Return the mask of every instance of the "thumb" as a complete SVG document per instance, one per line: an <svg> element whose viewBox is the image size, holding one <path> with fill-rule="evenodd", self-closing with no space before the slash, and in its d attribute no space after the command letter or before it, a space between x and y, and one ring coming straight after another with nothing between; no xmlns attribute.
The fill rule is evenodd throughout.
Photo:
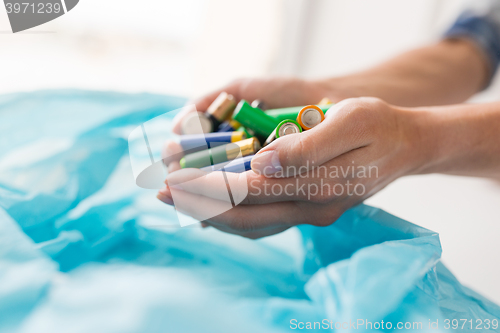
<svg viewBox="0 0 500 333"><path fill-rule="evenodd" d="M347 152L371 144L370 137L366 129L367 123L358 115L367 113L359 107L359 103L354 103L349 99L332 107L327 113L325 120L313 129L300 133L284 136L274 141L256 154L251 163L252 170L256 173L268 177L288 177L300 174L319 166L330 160Z"/></svg>
<svg viewBox="0 0 500 333"><path fill-rule="evenodd" d="M320 152L312 142L316 139L308 133L304 132L285 136L278 139L268 146L258 152L252 160L251 165L253 171L258 174L268 177L288 177L305 172L317 165L324 159L319 157Z"/></svg>

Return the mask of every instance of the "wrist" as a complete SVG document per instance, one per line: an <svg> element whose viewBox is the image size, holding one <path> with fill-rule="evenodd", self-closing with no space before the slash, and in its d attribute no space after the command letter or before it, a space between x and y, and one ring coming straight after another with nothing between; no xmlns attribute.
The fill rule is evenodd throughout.
<svg viewBox="0 0 500 333"><path fill-rule="evenodd" d="M413 167L410 174L424 174L430 172L430 167L435 159L435 152L436 144L435 139L433 136L433 128L434 130L432 113L427 110L422 110L418 111L411 108L408 112L411 123L411 128L410 132L412 144L411 149L413 156Z"/></svg>
<svg viewBox="0 0 500 333"><path fill-rule="evenodd" d="M401 126L402 148L403 146L401 157L402 162L405 166L403 176L432 173L435 164L436 165L440 155L439 150L439 123L435 116L433 111L421 108L406 108L396 107L397 111L399 115L398 120Z"/></svg>
<svg viewBox="0 0 500 333"><path fill-rule="evenodd" d="M467 135L467 123L470 121L461 115L461 111L468 111L469 105L455 105L454 106L436 107L416 108L406 109L409 115L412 129L409 131L412 138L412 145L411 150L414 151L414 161L412 174L449 173L456 169L461 156L470 149L469 145L475 140L473 137L463 140Z"/></svg>

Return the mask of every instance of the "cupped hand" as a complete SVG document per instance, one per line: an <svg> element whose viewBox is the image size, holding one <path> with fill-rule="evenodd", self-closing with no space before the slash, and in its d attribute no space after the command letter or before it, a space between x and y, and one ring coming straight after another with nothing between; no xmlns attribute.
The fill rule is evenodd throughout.
<svg viewBox="0 0 500 333"><path fill-rule="evenodd" d="M318 103L323 97L328 97L333 101L339 100L326 85L320 81L310 81L294 78L271 78L267 79L239 79L234 81L226 86L212 92L198 99L188 103L196 105L196 111L205 112L210 105L221 92L226 92L234 96L237 101L244 99L250 102L254 100L258 99L265 103L269 108L276 108L305 105ZM186 114L195 110L187 108L175 117L172 129L174 133L181 134L181 123Z"/></svg>
<svg viewBox="0 0 500 333"><path fill-rule="evenodd" d="M303 224L325 226L334 222L349 208L363 201L399 177L417 172L426 157L419 144L419 112L392 106L376 98L357 98L342 101L331 108L327 113L325 121L309 131L282 137L260 151L252 161L252 170L241 174L226 173L223 179L220 172L205 173L195 169L184 169L169 175L166 182L168 186L158 194L158 199L172 205L174 196L176 209L220 230L252 238L262 237L280 232L292 226ZM228 183L235 206L227 211ZM217 211L223 212L207 218L207 210Z"/></svg>
<svg viewBox="0 0 500 333"><path fill-rule="evenodd" d="M188 113L197 111L201 112L205 112L210 105L221 92L226 92L234 96L237 101L244 99L250 102L257 99L261 100L270 108L277 108L293 106L298 106L318 103L322 98L326 97L335 102L341 99L340 93L323 81L310 81L294 78L271 78L267 79L239 79L217 90L187 104L193 104L196 108L184 108L174 119L172 127L172 131L177 134L181 134L181 122ZM178 161L182 155L182 150L178 143L172 141L168 141L164 143L162 155L165 163L169 168L169 173L179 168Z"/></svg>

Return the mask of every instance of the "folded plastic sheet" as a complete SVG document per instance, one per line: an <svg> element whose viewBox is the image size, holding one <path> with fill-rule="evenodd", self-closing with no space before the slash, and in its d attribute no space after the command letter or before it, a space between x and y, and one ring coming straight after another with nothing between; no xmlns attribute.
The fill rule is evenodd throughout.
<svg viewBox="0 0 500 333"><path fill-rule="evenodd" d="M329 227L299 226L276 236L254 241L195 226L180 228L175 210L156 200L154 191L136 187L127 152L127 135L145 121L180 107L184 99L163 96L71 91L51 91L0 96L0 304L0 332L264 332L313 331L374 331L383 323L410 325L405 331L451 331L452 319L486 323L492 323L500 318L500 308L459 283L440 261L441 249L438 235L374 208L361 205L350 210ZM155 138L162 141L171 135L167 129L158 129ZM467 326L460 331L474 331Z"/></svg>

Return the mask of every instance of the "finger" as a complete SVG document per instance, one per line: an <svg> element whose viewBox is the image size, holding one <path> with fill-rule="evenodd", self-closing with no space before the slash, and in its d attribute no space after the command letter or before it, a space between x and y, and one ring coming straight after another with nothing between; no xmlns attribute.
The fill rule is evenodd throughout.
<svg viewBox="0 0 500 333"><path fill-rule="evenodd" d="M176 162L171 162L168 166L168 170L169 174L179 170L181 170L181 166L180 166L179 162L175 161Z"/></svg>
<svg viewBox="0 0 500 333"><path fill-rule="evenodd" d="M310 224L318 226L326 226L336 221L346 209L361 202L355 198L343 197L333 205L320 203L291 201L257 205L238 205L229 210L226 202L221 201L179 190L171 189L170 194L175 193L174 200L176 209L186 214L194 217L205 223L224 231L244 235L251 237L249 233L257 232L261 235L269 235L289 227L301 224ZM206 214L206 209L212 209L211 214ZM217 206L221 206L222 210L218 210Z"/></svg>
<svg viewBox="0 0 500 333"><path fill-rule="evenodd" d="M256 174L250 171L242 173L234 173L219 171L207 173L198 169L183 169L167 176L166 183L171 187L218 200L227 200L229 191L230 192L235 204L261 204L294 200L308 200L306 190L296 191L295 186L300 185L303 189L306 181L293 178L267 178ZM310 182L315 180L307 179Z"/></svg>
<svg viewBox="0 0 500 333"><path fill-rule="evenodd" d="M171 196L170 190L167 188L159 190L157 197L158 199L166 204L170 205L174 205L174 203Z"/></svg>
<svg viewBox="0 0 500 333"><path fill-rule="evenodd" d="M200 98L193 101L193 104L196 105L197 110L201 112L205 112L214 101L222 92L226 92L234 96L234 92L236 89L230 85L220 89L216 90Z"/></svg>
<svg viewBox="0 0 500 333"><path fill-rule="evenodd" d="M211 223L206 220L200 222L202 228L207 228L211 226L221 231L239 235L248 238L255 239L279 233L289 228L289 226L282 226L262 229L262 230L252 232L240 231L234 230L223 224ZM170 190L167 188L160 190L157 196L161 201L169 205L173 205L173 201Z"/></svg>
<svg viewBox="0 0 500 333"><path fill-rule="evenodd" d="M353 157L364 154L357 150L341 156L315 169L295 177L279 178L268 178L249 171L244 173L234 173L218 171L206 173L198 169L186 169L167 175L166 185L192 193L219 200L227 200L230 192L235 204L253 205L292 201L308 202L313 201L321 202L328 201L338 201L338 197L343 196L344 191L339 191L352 186L356 186L357 182L356 177L351 175L355 167L351 162ZM360 163L364 163L364 159L359 158ZM337 191L343 195L336 195Z"/></svg>
<svg viewBox="0 0 500 333"><path fill-rule="evenodd" d="M264 204L289 201L308 202L338 202L355 187L357 188L358 183L375 181L369 177L378 173L376 165L367 166L372 158L367 151L357 149L334 159L320 166L294 177L280 178L268 178L250 171L242 173L234 173L218 171L206 173L198 169L185 169L168 175L166 181L168 185L185 191L219 200L226 200L230 192L235 204L250 205ZM359 185L364 188L364 184Z"/></svg>
<svg viewBox="0 0 500 333"><path fill-rule="evenodd" d="M161 154L163 162L166 166L173 162L178 162L184 156L184 152L180 144L179 143L172 140L168 140L163 145Z"/></svg>
<svg viewBox="0 0 500 333"><path fill-rule="evenodd" d="M293 202L289 202L275 203L263 205L240 205L233 208L230 202L218 200L187 192L171 188L172 197L177 210L194 218L201 222L207 222L214 226L225 227L238 232L252 232L269 228L288 227L299 224L305 223L305 218L304 210Z"/></svg>
<svg viewBox="0 0 500 333"><path fill-rule="evenodd" d="M285 228L302 224L310 224L318 226L324 226L329 225L337 220L346 209L353 205L346 201L334 206L319 204L308 202L283 202L259 205L239 205L229 210L213 212L210 217L205 214L205 210L222 204L217 200L177 190L172 190L176 209L184 213L209 224L223 231L241 234L246 233L261 232L272 234L272 229Z"/></svg>
<svg viewBox="0 0 500 333"><path fill-rule="evenodd" d="M205 112L215 99L219 96L221 92L226 92L234 96L237 101L239 100L239 84L236 82L214 91L196 100L187 103L187 105L193 106L185 108L175 116L173 120L172 131L177 134L181 134L181 127L182 121L187 114L197 111L201 112Z"/></svg>
<svg viewBox="0 0 500 333"><path fill-rule="evenodd" d="M237 80L238 87L237 91L233 94L237 100L244 99L250 102L256 99L262 100L267 107L272 109L312 104L316 103L325 96L325 92L318 89L316 85L302 79L286 77L280 78L262 78Z"/></svg>
<svg viewBox="0 0 500 333"><path fill-rule="evenodd" d="M252 170L268 177L289 177L309 170L347 152L370 144L373 140L365 129L370 125L365 122L365 109L370 107L370 102L364 102L362 98L354 100L346 100L333 106L328 112L325 121L312 129L299 134L288 135L280 138L258 152L252 161Z"/></svg>

